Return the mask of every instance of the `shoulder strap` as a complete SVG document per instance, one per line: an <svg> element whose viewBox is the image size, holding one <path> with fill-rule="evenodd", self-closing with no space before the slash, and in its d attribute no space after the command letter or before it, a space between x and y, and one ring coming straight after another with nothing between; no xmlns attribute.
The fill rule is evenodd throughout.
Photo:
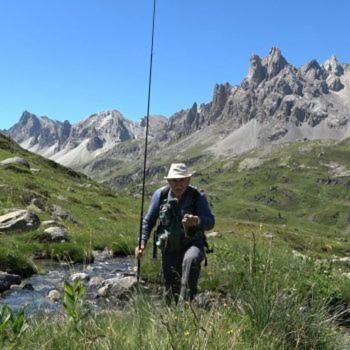
<svg viewBox="0 0 350 350"><path fill-rule="evenodd" d="M160 196L160 204L162 204L167 197L169 192L170 188L169 186L166 186L162 188Z"/></svg>

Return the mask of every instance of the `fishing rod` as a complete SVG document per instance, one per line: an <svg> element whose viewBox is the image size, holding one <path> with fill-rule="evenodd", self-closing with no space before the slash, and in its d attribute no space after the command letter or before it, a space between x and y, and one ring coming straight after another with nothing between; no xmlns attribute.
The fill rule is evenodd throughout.
<svg viewBox="0 0 350 350"><path fill-rule="evenodd" d="M147 154L148 143L149 123L150 100L151 94L152 71L153 61L153 56L154 34L155 22L156 4L156 0L153 0L153 5L152 28L151 42L150 59L149 71L148 88L148 100L147 104L146 127L145 143L144 158L143 169L142 190L140 218L139 237L138 248L140 252L141 247L142 231L142 227L144 212L145 183L146 174ZM140 276L141 260L139 256L138 260L137 273L137 282L139 282Z"/></svg>

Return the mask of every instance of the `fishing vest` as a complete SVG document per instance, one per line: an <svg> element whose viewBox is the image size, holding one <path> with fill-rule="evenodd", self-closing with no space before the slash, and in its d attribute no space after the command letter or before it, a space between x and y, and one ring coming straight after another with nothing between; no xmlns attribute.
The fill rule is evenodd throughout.
<svg viewBox="0 0 350 350"><path fill-rule="evenodd" d="M169 198L169 191L171 189L167 186L161 190L159 209L159 224L154 234L153 258L156 258L157 254L157 246L164 252L181 252L191 245L203 245L208 249L208 245L203 230L197 227L189 227L186 233L182 224L182 219L185 214L197 215L197 204L200 193L196 188L189 186L183 196L180 205L176 198Z"/></svg>

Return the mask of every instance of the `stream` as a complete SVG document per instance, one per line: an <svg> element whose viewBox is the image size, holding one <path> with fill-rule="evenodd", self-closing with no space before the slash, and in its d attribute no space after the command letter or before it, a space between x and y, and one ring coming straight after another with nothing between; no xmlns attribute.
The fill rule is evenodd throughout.
<svg viewBox="0 0 350 350"><path fill-rule="evenodd" d="M132 259L128 257L124 258L112 258L103 252L95 252L95 262L86 265L80 264L75 264L61 263L50 260L41 260L36 262L42 272L41 274L37 274L22 280L21 287L14 287L0 295L0 307L5 304L9 305L15 312L25 306L27 314L44 313L56 313L63 310L62 302L64 281L71 281L72 274L80 273L84 273L88 275L88 281L84 282L86 289L85 301L93 308L101 308L100 298L97 298L97 291L100 286L102 280L117 277L136 275L134 264ZM53 301L48 298L48 293L53 290L57 290L60 294L59 301Z"/></svg>

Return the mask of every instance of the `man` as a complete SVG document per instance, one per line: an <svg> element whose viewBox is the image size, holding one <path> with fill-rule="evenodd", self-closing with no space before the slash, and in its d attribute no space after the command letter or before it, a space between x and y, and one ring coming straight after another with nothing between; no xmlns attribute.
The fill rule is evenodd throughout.
<svg viewBox="0 0 350 350"><path fill-rule="evenodd" d="M135 256L139 259L142 255L151 232L159 217L159 225L157 229L157 245L162 249L162 269L166 290L167 302L174 296L176 303L179 297L183 300L192 300L197 292L197 284L200 272L200 265L205 256L205 241L204 231L213 228L215 221L207 200L203 192L199 192L196 188L190 185L191 174L184 163L175 163L170 166L168 174L165 178L168 182L168 186L160 188L153 194L148 212L143 221L142 230L141 249L138 245L135 250Z"/></svg>

